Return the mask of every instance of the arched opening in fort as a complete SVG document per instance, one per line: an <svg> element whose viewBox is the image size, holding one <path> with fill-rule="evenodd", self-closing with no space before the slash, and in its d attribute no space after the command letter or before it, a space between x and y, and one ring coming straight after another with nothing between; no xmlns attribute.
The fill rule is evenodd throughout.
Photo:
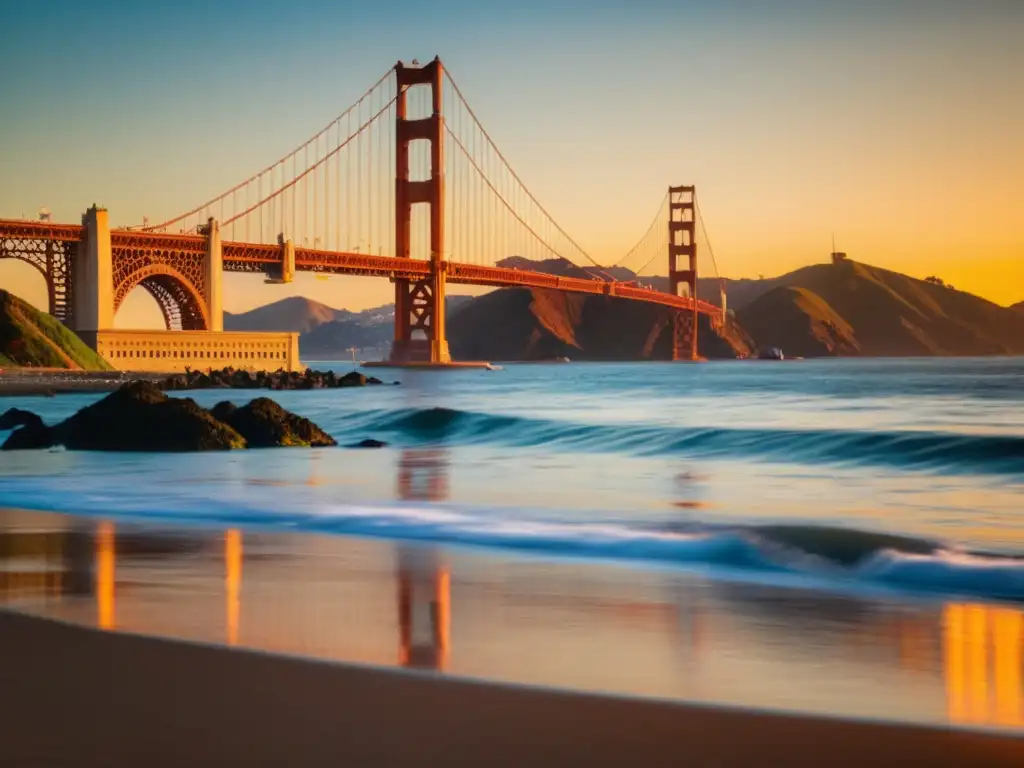
<svg viewBox="0 0 1024 768"><path fill-rule="evenodd" d="M153 265L126 277L114 290L115 328L162 328L166 330L190 330L195 331L208 329L207 308L197 289L182 275L173 268L165 265Z"/></svg>
<svg viewBox="0 0 1024 768"><path fill-rule="evenodd" d="M25 301L44 312L50 312L49 288L43 271L36 265L18 257L0 257L0 287Z"/></svg>
<svg viewBox="0 0 1024 768"><path fill-rule="evenodd" d="M117 329L160 330L167 330L166 321L160 306L156 299L150 292L140 285L128 293L116 311L113 322L113 327Z"/></svg>

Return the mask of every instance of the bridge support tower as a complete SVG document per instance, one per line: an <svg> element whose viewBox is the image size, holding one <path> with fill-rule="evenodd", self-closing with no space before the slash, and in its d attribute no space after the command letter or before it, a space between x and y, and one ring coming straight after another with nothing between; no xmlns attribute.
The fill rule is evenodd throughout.
<svg viewBox="0 0 1024 768"><path fill-rule="evenodd" d="M208 326L206 330L210 331L219 332L224 330L223 324L222 287L223 275L222 244L219 223L213 218L209 218L206 230L207 238L205 260L205 293L203 297L206 303Z"/></svg>
<svg viewBox="0 0 1024 768"><path fill-rule="evenodd" d="M698 361L702 359L699 355L698 346L697 273L696 218L695 185L669 187L669 270L670 293L677 296L690 296L694 301L693 311L676 311L673 320L673 335L672 360Z"/></svg>
<svg viewBox="0 0 1024 768"><path fill-rule="evenodd" d="M446 264L444 257L445 186L444 123L442 107L443 68L439 58L422 67L409 67L399 62L396 66L397 89L396 116L395 244L397 257L410 258L412 205L426 204L430 206L430 276L422 280L395 279L395 334L390 357L390 363L405 364L411 363L440 364L451 362L445 330L445 290ZM410 143L417 140L430 141L431 169L429 179L410 180L409 156ZM415 86L428 86L432 93L432 114L427 117L411 119L407 118L407 90Z"/></svg>
<svg viewBox="0 0 1024 768"><path fill-rule="evenodd" d="M74 301L69 318L74 331L91 335L98 331L112 328L115 310L114 303L114 274L109 215L107 210L94 205L86 211L82 218L85 231L77 253L73 258L73 267L71 271Z"/></svg>

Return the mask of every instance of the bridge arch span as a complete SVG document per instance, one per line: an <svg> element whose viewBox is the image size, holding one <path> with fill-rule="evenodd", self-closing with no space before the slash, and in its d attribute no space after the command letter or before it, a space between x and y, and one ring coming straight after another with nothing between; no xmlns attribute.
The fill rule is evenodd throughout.
<svg viewBox="0 0 1024 768"><path fill-rule="evenodd" d="M45 263L40 261L34 254L11 249L4 248L0 248L0 259L9 259L19 261L31 265L44 279L48 279Z"/></svg>
<svg viewBox="0 0 1024 768"><path fill-rule="evenodd" d="M167 330L209 330L208 308L199 290L188 277L171 265L160 263L145 265L126 276L117 284L114 295L114 312L116 313L127 296L135 288L141 286L155 299L162 313Z"/></svg>
<svg viewBox="0 0 1024 768"><path fill-rule="evenodd" d="M78 242L45 238L39 239L27 237L20 233L15 233L9 237L0 237L0 260L8 259L27 264L41 275L45 283L47 302L47 311L63 322L67 322L69 318L72 286L71 273L72 254Z"/></svg>
<svg viewBox="0 0 1024 768"><path fill-rule="evenodd" d="M17 253L7 253L0 249L0 289L4 289L32 305L51 313L53 312L51 283L44 266L32 259Z"/></svg>

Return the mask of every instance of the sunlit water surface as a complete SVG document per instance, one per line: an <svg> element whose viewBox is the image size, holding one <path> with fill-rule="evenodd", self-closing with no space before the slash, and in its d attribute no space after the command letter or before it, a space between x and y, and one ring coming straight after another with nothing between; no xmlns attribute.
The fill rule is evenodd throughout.
<svg viewBox="0 0 1024 768"><path fill-rule="evenodd" d="M1022 668L1024 645L1024 359L844 361L774 363L509 365L502 371L383 372L403 385L274 394L283 405L314 420L347 446L369 436L389 442L385 450L298 449L181 455L33 452L0 454L0 507L73 513L72 517L5 514L6 599L28 609L117 629L162 633L371 663L428 666L450 673L599 690L860 716L1018 728L1024 726ZM70 395L53 398L3 398L0 407L22 406L56 422L98 396ZM190 394L204 406L250 393L205 391Z"/></svg>

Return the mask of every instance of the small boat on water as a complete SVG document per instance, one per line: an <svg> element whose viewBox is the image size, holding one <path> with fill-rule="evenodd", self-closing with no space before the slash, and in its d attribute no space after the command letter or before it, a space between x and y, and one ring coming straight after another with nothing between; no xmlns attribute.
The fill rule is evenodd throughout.
<svg viewBox="0 0 1024 768"><path fill-rule="evenodd" d="M758 354L758 359L763 360L785 360L785 356L782 350L777 347L771 347L771 348L760 350Z"/></svg>

